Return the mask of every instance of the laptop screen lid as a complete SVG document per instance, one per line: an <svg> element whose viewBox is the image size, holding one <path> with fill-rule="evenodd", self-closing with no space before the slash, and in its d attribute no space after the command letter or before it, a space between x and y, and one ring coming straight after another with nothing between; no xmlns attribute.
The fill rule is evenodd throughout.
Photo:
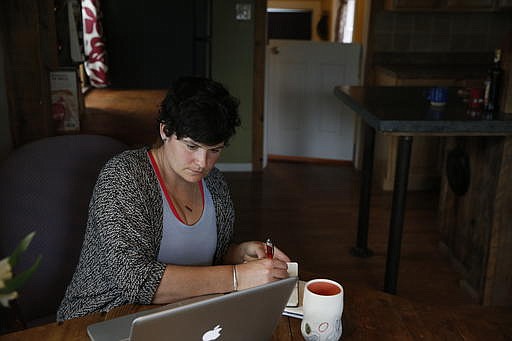
<svg viewBox="0 0 512 341"><path fill-rule="evenodd" d="M297 280L296 276L252 288L223 295L188 304L143 315L137 313L131 324L129 341L190 340L237 340L258 341L270 339ZM92 340L97 340L94 336L95 329L105 329L105 324L119 320L125 319L125 325L130 316L124 316L117 319L102 322L89 326L88 332ZM112 336L111 340L118 341L120 337Z"/></svg>

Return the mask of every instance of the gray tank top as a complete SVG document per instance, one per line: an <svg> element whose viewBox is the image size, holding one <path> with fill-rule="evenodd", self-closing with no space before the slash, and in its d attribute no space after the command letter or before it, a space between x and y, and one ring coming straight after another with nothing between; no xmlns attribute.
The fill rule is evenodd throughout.
<svg viewBox="0 0 512 341"><path fill-rule="evenodd" d="M211 194L203 180L202 179L203 207L203 211L199 220L194 225L187 225L178 218L171 208L172 203L166 194L158 167L154 161L150 152L147 152L159 181L160 189L162 198L163 208L163 228L158 257L158 261L168 264L181 265L212 265L217 245L217 237L216 214Z"/></svg>
<svg viewBox="0 0 512 341"><path fill-rule="evenodd" d="M202 215L198 221L193 225L187 225L180 220L173 212L162 190L161 189L163 204L163 231L158 258L158 261L168 264L181 265L212 265L216 248L217 240L217 232L215 211L212 198L207 186L203 182L204 196L204 207Z"/></svg>

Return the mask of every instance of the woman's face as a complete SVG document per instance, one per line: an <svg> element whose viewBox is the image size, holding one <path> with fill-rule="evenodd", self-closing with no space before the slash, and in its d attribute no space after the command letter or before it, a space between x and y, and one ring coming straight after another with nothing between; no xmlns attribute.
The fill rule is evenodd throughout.
<svg viewBox="0 0 512 341"><path fill-rule="evenodd" d="M180 140L174 134L166 139L165 139L162 147L164 157L165 167L170 169L176 174L188 182L198 182L207 175L214 166L217 161L224 146L224 142L211 146L204 145L193 140L191 138L185 137ZM163 131L161 127L161 135Z"/></svg>

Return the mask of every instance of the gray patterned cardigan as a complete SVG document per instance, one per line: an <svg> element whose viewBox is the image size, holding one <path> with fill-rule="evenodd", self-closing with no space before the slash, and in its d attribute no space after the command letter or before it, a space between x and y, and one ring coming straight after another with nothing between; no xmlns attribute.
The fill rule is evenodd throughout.
<svg viewBox="0 0 512 341"><path fill-rule="evenodd" d="M78 265L57 313L57 320L61 321L97 311L107 311L117 306L128 304L150 304L162 277L166 264L157 261L162 232L162 199L159 185L147 155L147 149L143 148L124 152L109 160L100 173L89 206L89 214L85 236ZM234 210L227 185L219 169L213 169L204 180L211 193L216 213L217 231L217 246L214 263L220 265L233 236Z"/></svg>

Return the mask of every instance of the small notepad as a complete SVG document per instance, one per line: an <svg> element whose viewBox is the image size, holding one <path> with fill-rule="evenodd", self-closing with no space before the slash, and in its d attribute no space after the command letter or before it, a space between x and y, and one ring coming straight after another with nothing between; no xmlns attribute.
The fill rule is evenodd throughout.
<svg viewBox="0 0 512 341"><path fill-rule="evenodd" d="M299 280L298 283L298 288L297 293L298 303L295 307L290 306L286 306L283 312L283 315L300 319L304 318L303 317L303 304L302 302L305 283L304 281Z"/></svg>

